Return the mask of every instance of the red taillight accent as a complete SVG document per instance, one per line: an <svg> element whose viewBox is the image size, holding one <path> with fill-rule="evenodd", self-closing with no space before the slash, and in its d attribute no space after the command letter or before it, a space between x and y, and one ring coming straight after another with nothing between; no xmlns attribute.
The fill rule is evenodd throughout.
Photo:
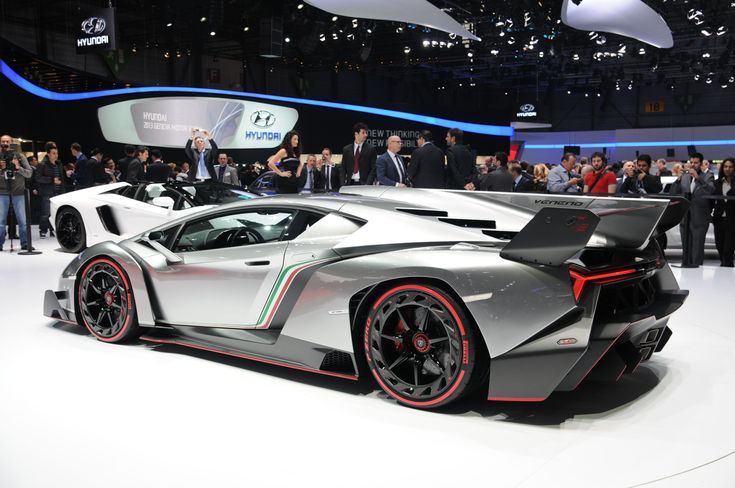
<svg viewBox="0 0 735 488"><path fill-rule="evenodd" d="M578 272L571 269L568 271L573 282L573 293L576 301L579 302L587 283L592 283L601 284L615 282L626 278L637 271L635 268L632 268L615 271L585 275L581 274Z"/></svg>

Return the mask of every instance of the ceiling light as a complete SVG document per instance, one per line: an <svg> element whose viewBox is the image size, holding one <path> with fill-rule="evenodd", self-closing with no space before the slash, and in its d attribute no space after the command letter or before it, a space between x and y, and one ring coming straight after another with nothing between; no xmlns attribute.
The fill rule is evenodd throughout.
<svg viewBox="0 0 735 488"><path fill-rule="evenodd" d="M322 42L324 42L326 38L325 34L321 33L320 35L319 33L319 40Z"/></svg>
<svg viewBox="0 0 735 488"><path fill-rule="evenodd" d="M471 51L467 52L467 56L471 58L472 58L474 54L472 53L474 52Z"/></svg>
<svg viewBox="0 0 735 488"><path fill-rule="evenodd" d="M338 20L338 16L333 16L331 20L334 22L336 22Z"/></svg>
<svg viewBox="0 0 735 488"><path fill-rule="evenodd" d="M214 31L210 31L210 36L215 36L216 34L217 33L213 30Z"/></svg>
<svg viewBox="0 0 735 488"><path fill-rule="evenodd" d="M493 55L496 56L499 54L499 50L495 49L493 49L489 52Z"/></svg>
<svg viewBox="0 0 735 488"><path fill-rule="evenodd" d="M728 32L728 28L727 27L723 25L718 28L716 32L717 36L721 36L727 33Z"/></svg>
<svg viewBox="0 0 735 488"><path fill-rule="evenodd" d="M706 37L708 37L712 35L713 33L712 29L707 27L701 30L701 34Z"/></svg>
<svg viewBox="0 0 735 488"><path fill-rule="evenodd" d="M353 28L357 28L358 24L358 19L352 19L351 23Z"/></svg>
<svg viewBox="0 0 735 488"><path fill-rule="evenodd" d="M404 53L406 54L410 53L411 49L409 46L405 46L403 50Z"/></svg>
<svg viewBox="0 0 735 488"><path fill-rule="evenodd" d="M285 37L284 40L284 42L289 43L291 42L289 41L291 41L289 37Z"/></svg>
<svg viewBox="0 0 735 488"><path fill-rule="evenodd" d="M299 3L297 6L297 9L301 9L305 6L304 5L303 3Z"/></svg>
<svg viewBox="0 0 735 488"><path fill-rule="evenodd" d="M580 58L579 54L575 53L574 55L573 53L573 59L574 61L578 61Z"/></svg>
<svg viewBox="0 0 735 488"><path fill-rule="evenodd" d="M166 27L170 27L174 24L172 22L168 22L166 25Z"/></svg>
<svg viewBox="0 0 735 488"><path fill-rule="evenodd" d="M250 26L245 26L243 29L244 32L248 32L250 28L248 27Z"/></svg>
<svg viewBox="0 0 735 488"><path fill-rule="evenodd" d="M202 23L206 22L207 18L206 16L202 16L200 19L201 24Z"/></svg>
<svg viewBox="0 0 735 488"><path fill-rule="evenodd" d="M424 40L422 43L423 46L425 47L429 47L431 44L432 43L428 40Z"/></svg>
<svg viewBox="0 0 735 488"><path fill-rule="evenodd" d="M641 47L638 51L638 54L641 55L645 55L646 53L646 52L645 48Z"/></svg>

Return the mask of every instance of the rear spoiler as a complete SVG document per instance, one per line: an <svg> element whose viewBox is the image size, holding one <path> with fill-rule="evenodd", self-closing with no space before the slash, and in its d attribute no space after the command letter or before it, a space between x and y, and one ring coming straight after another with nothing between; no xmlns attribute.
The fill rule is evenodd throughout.
<svg viewBox="0 0 735 488"><path fill-rule="evenodd" d="M559 266L565 262L586 246L602 218L587 209L542 208L530 221L500 252L501 257L514 261L553 266Z"/></svg>
<svg viewBox="0 0 735 488"><path fill-rule="evenodd" d="M572 210L586 210L599 218L588 240L577 248L596 247L638 249L644 246L650 239L677 225L688 209L688 202L684 199L673 197L636 198L490 192L401 188L380 186L345 187L350 194L374 197L397 202L396 208L410 206L414 211L418 208L444 212L447 219L484 220L489 225L479 231L487 235L508 235L514 241L526 229L525 246L533 232L547 232L537 220L532 227L526 228L543 209ZM540 248L548 244L550 239L541 233L533 236L539 242L534 246ZM555 212L551 214L544 212L544 217L563 215ZM516 241L516 246L520 246L520 241Z"/></svg>

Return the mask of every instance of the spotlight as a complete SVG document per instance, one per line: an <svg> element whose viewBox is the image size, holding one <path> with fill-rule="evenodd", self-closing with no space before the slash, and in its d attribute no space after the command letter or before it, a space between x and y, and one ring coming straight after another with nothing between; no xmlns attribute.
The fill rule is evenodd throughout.
<svg viewBox="0 0 735 488"><path fill-rule="evenodd" d="M710 37L713 33L712 29L707 27L701 30L701 34L706 37Z"/></svg>
<svg viewBox="0 0 735 488"><path fill-rule="evenodd" d="M567 94L570 95L571 95L571 90L567 90Z"/></svg>
<svg viewBox="0 0 735 488"><path fill-rule="evenodd" d="M425 47L429 47L431 44L432 43L428 40L423 40L422 44L424 48Z"/></svg>
<svg viewBox="0 0 735 488"><path fill-rule="evenodd" d="M411 49L409 46L405 46L403 50L404 53L406 54L410 53Z"/></svg>
<svg viewBox="0 0 735 488"><path fill-rule="evenodd" d="M297 9L303 9L304 5L303 3L299 3L297 6Z"/></svg>
<svg viewBox="0 0 735 488"><path fill-rule="evenodd" d="M285 37L284 40L284 42L289 43L291 42L289 41L291 41L289 37Z"/></svg>
<svg viewBox="0 0 735 488"><path fill-rule="evenodd" d="M721 36L727 33L728 31L728 29L725 25L721 26L717 29L716 34L717 36Z"/></svg>
<svg viewBox="0 0 735 488"><path fill-rule="evenodd" d="M217 33L213 30L214 31L210 31L210 36L215 36L216 34Z"/></svg>
<svg viewBox="0 0 735 488"><path fill-rule="evenodd" d="M641 55L645 55L646 53L646 52L645 48L641 47L638 51L638 54Z"/></svg>
<svg viewBox="0 0 735 488"><path fill-rule="evenodd" d="M322 43L323 42L327 39L326 38L325 34L321 33L320 35L319 33L319 39Z"/></svg>
<svg viewBox="0 0 735 488"><path fill-rule="evenodd" d="M246 32L248 32L250 30L249 26L245 26L244 28L243 26L243 31Z"/></svg>
<svg viewBox="0 0 735 488"><path fill-rule="evenodd" d="M472 58L474 54L473 53L472 51L468 51L467 54L468 57Z"/></svg>
<svg viewBox="0 0 735 488"><path fill-rule="evenodd" d="M206 16L202 16L200 19L200 22L203 23L207 21L207 17Z"/></svg>
<svg viewBox="0 0 735 488"><path fill-rule="evenodd" d="M710 58L710 53L706 52L702 54L702 58Z"/></svg>
<svg viewBox="0 0 735 488"><path fill-rule="evenodd" d="M578 61L580 58L579 54L575 53L574 55L573 53L573 59L574 61Z"/></svg>
<svg viewBox="0 0 735 488"><path fill-rule="evenodd" d="M174 24L172 22L168 22L166 25L166 27L170 27Z"/></svg>
<svg viewBox="0 0 735 488"><path fill-rule="evenodd" d="M352 19L351 23L353 28L357 28L358 24L358 19Z"/></svg>
<svg viewBox="0 0 735 488"><path fill-rule="evenodd" d="M499 54L499 50L495 49L493 49L489 52L493 55L496 56Z"/></svg>
<svg viewBox="0 0 735 488"><path fill-rule="evenodd" d="M334 22L336 22L338 20L338 16L333 16L331 20Z"/></svg>

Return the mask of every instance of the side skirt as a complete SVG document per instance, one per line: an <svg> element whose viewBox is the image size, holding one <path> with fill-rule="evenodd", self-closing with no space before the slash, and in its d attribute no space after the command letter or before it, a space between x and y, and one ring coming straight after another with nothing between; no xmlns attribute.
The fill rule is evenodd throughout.
<svg viewBox="0 0 735 488"><path fill-rule="evenodd" d="M177 345L265 363L335 377L352 380L358 380L358 376L354 356L350 353L322 347L316 344L282 335L266 337L269 331L261 331L267 333L256 342L253 337L233 337L232 330L220 329L208 329L189 327L174 327L171 331L154 331L150 334L142 336L141 340L153 343Z"/></svg>

